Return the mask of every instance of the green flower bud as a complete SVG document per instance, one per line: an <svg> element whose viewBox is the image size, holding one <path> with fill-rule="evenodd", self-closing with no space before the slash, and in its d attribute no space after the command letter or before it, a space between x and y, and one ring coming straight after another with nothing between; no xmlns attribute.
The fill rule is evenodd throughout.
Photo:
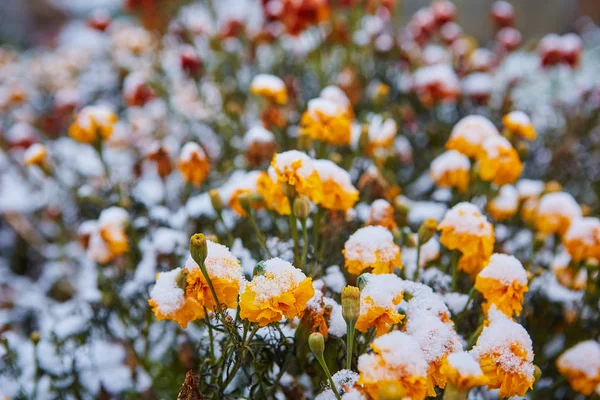
<svg viewBox="0 0 600 400"><path fill-rule="evenodd" d="M266 273L265 262L263 261L261 261L257 263L253 270L252 277L263 275Z"/></svg>
<svg viewBox="0 0 600 400"><path fill-rule="evenodd" d="M315 357L319 358L323 357L324 347L325 349L324 339L323 335L319 332L315 332L310 335L308 340L309 344L309 346Z"/></svg>
<svg viewBox="0 0 600 400"><path fill-rule="evenodd" d="M217 213L221 212L223 209L223 203L221 197L217 189L213 189L209 191L209 195L212 205L214 209Z"/></svg>
<svg viewBox="0 0 600 400"><path fill-rule="evenodd" d="M190 243L190 253L193 260L200 266L204 265L204 262L207 256L208 250L207 245L207 241L206 236L200 233L197 233L191 236Z"/></svg>
<svg viewBox="0 0 600 400"><path fill-rule="evenodd" d="M342 309L342 313L344 320L348 323L351 321L356 321L360 314L360 290L356 287L347 285L342 290L341 299Z"/></svg>
<svg viewBox="0 0 600 400"><path fill-rule="evenodd" d="M418 235L419 243L422 244L427 243L433 236L436 232L437 228L437 223L436 219L432 218L428 218L423 222L418 231Z"/></svg>
<svg viewBox="0 0 600 400"><path fill-rule="evenodd" d="M307 196L302 195L294 200L293 207L293 211L295 216L301 219L307 218L310 214L311 209L311 205L310 201Z"/></svg>

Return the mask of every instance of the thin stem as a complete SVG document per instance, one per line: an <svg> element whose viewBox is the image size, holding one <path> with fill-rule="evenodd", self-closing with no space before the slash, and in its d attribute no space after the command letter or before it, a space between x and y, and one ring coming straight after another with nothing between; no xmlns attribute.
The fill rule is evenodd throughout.
<svg viewBox="0 0 600 400"><path fill-rule="evenodd" d="M222 318L223 322L225 322L225 315L220 302L217 295L212 282L206 268L204 261L202 261L199 266L206 280L212 295L217 307L218 311Z"/></svg>
<svg viewBox="0 0 600 400"><path fill-rule="evenodd" d="M308 232L307 227L306 218L302 218L301 221L302 230L303 238L303 242L302 255L300 265L299 267L302 271L306 262L308 247Z"/></svg>
<svg viewBox="0 0 600 400"><path fill-rule="evenodd" d="M289 216L289 222L291 235L294 243L294 264L298 265L298 232L296 222L296 218L293 214L293 212L291 212ZM292 200L289 204L293 204Z"/></svg>
<svg viewBox="0 0 600 400"><path fill-rule="evenodd" d="M322 355L316 356L316 357L319 363L323 369L330 383L331 387L332 390L336 398L336 399L341 400L341 398L337 391L336 387L329 370L326 364Z"/></svg>
<svg viewBox="0 0 600 400"><path fill-rule="evenodd" d="M215 359L213 337L212 327L209 320L208 316L208 312L205 306L204 309L205 315L204 317L209 336L209 342L210 340L209 347L212 361L213 360Z"/></svg>
<svg viewBox="0 0 600 400"><path fill-rule="evenodd" d="M484 326L483 320L478 327L469 338L468 341L467 348L465 349L469 350L472 348L480 334L482 333Z"/></svg>
<svg viewBox="0 0 600 400"><path fill-rule="evenodd" d="M225 232L230 247L233 246L234 240L233 236L231 232L225 223L221 210L216 213L218 219L221 223Z"/></svg>
<svg viewBox="0 0 600 400"><path fill-rule="evenodd" d="M350 370L351 368L353 351L353 347L355 332L355 325L356 321L350 321L347 325L347 352L346 365L346 369Z"/></svg>
<svg viewBox="0 0 600 400"><path fill-rule="evenodd" d="M457 250L454 250L452 253L451 267L452 271L452 276L451 291L455 292L458 281L459 276L458 263L459 254Z"/></svg>
<svg viewBox="0 0 600 400"><path fill-rule="evenodd" d="M420 272L420 264L421 246L421 242L422 241L418 240L417 245L416 264L415 270L413 276L413 281L416 282L418 281Z"/></svg>
<svg viewBox="0 0 600 400"><path fill-rule="evenodd" d="M313 242L314 250L318 249L320 237L321 228L321 224L325 209L323 207L317 206L317 212L314 218L313 223Z"/></svg>
<svg viewBox="0 0 600 400"><path fill-rule="evenodd" d="M475 287L472 287L469 292L469 296L465 305L461 311L457 316L456 320L457 324L462 318L465 314L469 306L473 300L477 291L476 291Z"/></svg>
<svg viewBox="0 0 600 400"><path fill-rule="evenodd" d="M265 251L269 258L272 258L272 255L268 248L266 244L266 241L263 234L262 233L259 228L251 208L247 210L248 217L253 228L257 236L257 239L260 245Z"/></svg>

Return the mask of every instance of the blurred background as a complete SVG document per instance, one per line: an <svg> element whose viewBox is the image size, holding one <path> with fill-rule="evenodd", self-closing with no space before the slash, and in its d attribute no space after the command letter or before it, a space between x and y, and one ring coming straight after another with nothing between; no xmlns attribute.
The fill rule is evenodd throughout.
<svg viewBox="0 0 600 400"><path fill-rule="evenodd" d="M0 42L25 47L50 42L58 29L64 22L73 17L88 15L92 10L103 9L112 14L118 14L127 2L149 3L158 1L173 2L178 0L1 0L0 17ZM549 32L564 33L572 30L583 15L600 23L600 0L511 0L517 15L517 28L522 32L525 40L535 40ZM453 0L458 9L459 22L467 32L475 37L481 42L491 39L492 31L489 27L489 13L493 0ZM429 4L430 0L398 0L397 5L401 19L411 16L419 8ZM255 0L258 4L261 0Z"/></svg>

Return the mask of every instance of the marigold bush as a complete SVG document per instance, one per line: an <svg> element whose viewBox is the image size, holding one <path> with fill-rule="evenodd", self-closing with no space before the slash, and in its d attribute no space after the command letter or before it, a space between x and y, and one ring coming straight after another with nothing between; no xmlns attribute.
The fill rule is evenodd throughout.
<svg viewBox="0 0 600 400"><path fill-rule="evenodd" d="M70 21L46 46L21 51L4 45L0 54L0 399L266 399L373 400L442 398L448 400L523 397L534 399L598 398L600 394L600 139L600 29L588 21L579 25L580 34L550 35L522 47L512 5L498 0L490 11L494 40L480 44L455 22L461 10L448 0L435 0L400 25L395 1L253 0L187 2L127 1L126 12L111 16L102 12Z"/></svg>

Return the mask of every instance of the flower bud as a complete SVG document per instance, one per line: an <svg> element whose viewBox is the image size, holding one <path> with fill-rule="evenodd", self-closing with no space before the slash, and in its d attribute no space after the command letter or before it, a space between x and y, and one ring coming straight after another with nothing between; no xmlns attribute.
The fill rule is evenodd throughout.
<svg viewBox="0 0 600 400"><path fill-rule="evenodd" d="M305 219L310 215L311 207L310 201L307 196L302 195L294 200L293 207L293 211L295 216L301 219Z"/></svg>
<svg viewBox="0 0 600 400"><path fill-rule="evenodd" d="M516 149L518 153L521 160L522 160L526 159L529 153L529 143L525 141L521 141L517 143Z"/></svg>
<svg viewBox="0 0 600 400"><path fill-rule="evenodd" d="M419 243L422 244L427 243L433 236L436 232L437 228L437 220L434 218L427 218L420 227L418 231L418 235Z"/></svg>
<svg viewBox="0 0 600 400"><path fill-rule="evenodd" d="M595 258L589 258L585 260L585 266L588 270L591 274L591 272L599 269L600 265L599 261Z"/></svg>
<svg viewBox="0 0 600 400"><path fill-rule="evenodd" d="M322 357L323 355L325 345L324 342L324 336L319 332L315 332L310 335L308 340L310 349L317 358Z"/></svg>
<svg viewBox="0 0 600 400"><path fill-rule="evenodd" d="M559 192L562 190L562 186L559 182L552 180L554 181L549 181L545 184L544 189L544 193L548 193Z"/></svg>
<svg viewBox="0 0 600 400"><path fill-rule="evenodd" d="M296 196L296 191L294 187L295 186L290 185L286 182L285 181L282 185L282 189L284 193L287 197L292 197L292 198Z"/></svg>
<svg viewBox="0 0 600 400"><path fill-rule="evenodd" d="M546 242L548 235L544 233L540 232L537 232L534 237L533 245L534 251L538 251L539 250L543 247Z"/></svg>
<svg viewBox="0 0 600 400"><path fill-rule="evenodd" d="M213 189L209 191L209 194L212 205L214 209L217 213L221 212L223 209L223 203L221 197L217 189Z"/></svg>
<svg viewBox="0 0 600 400"><path fill-rule="evenodd" d="M347 285L342 290L341 298L342 310L342 314L344 319L348 324L351 321L356 321L360 314L360 292L358 288L353 286Z"/></svg>
<svg viewBox="0 0 600 400"><path fill-rule="evenodd" d="M362 290L367 283L367 279L364 275L360 275L357 279L357 285L360 291L361 290Z"/></svg>
<svg viewBox="0 0 600 400"><path fill-rule="evenodd" d="M251 203L252 205L251 196L247 193L243 193L239 195L238 200L242 208L246 213L250 213L251 211Z"/></svg>
<svg viewBox="0 0 600 400"><path fill-rule="evenodd" d="M363 149L367 147L370 141L368 129L368 125L363 125L361 128L361 132L359 138L359 149Z"/></svg>
<svg viewBox="0 0 600 400"><path fill-rule="evenodd" d="M201 233L197 233L191 236L190 243L190 253L193 260L200 266L204 265L204 262L207 256L208 250L207 241L205 236Z"/></svg>
<svg viewBox="0 0 600 400"><path fill-rule="evenodd" d="M253 270L252 276L254 277L257 276L264 275L266 272L264 261L261 261L257 263Z"/></svg>
<svg viewBox="0 0 600 400"><path fill-rule="evenodd" d="M534 377L535 381L537 381L541 378L542 374L542 372L539 366L538 365L534 365Z"/></svg>
<svg viewBox="0 0 600 400"><path fill-rule="evenodd" d="M378 397L381 400L400 400L406 397L406 391L399 382L395 381L386 381L381 385L379 390Z"/></svg>
<svg viewBox="0 0 600 400"><path fill-rule="evenodd" d="M39 331L32 331L30 335L30 339L34 345L38 345L37 344L40 340L40 335Z"/></svg>

